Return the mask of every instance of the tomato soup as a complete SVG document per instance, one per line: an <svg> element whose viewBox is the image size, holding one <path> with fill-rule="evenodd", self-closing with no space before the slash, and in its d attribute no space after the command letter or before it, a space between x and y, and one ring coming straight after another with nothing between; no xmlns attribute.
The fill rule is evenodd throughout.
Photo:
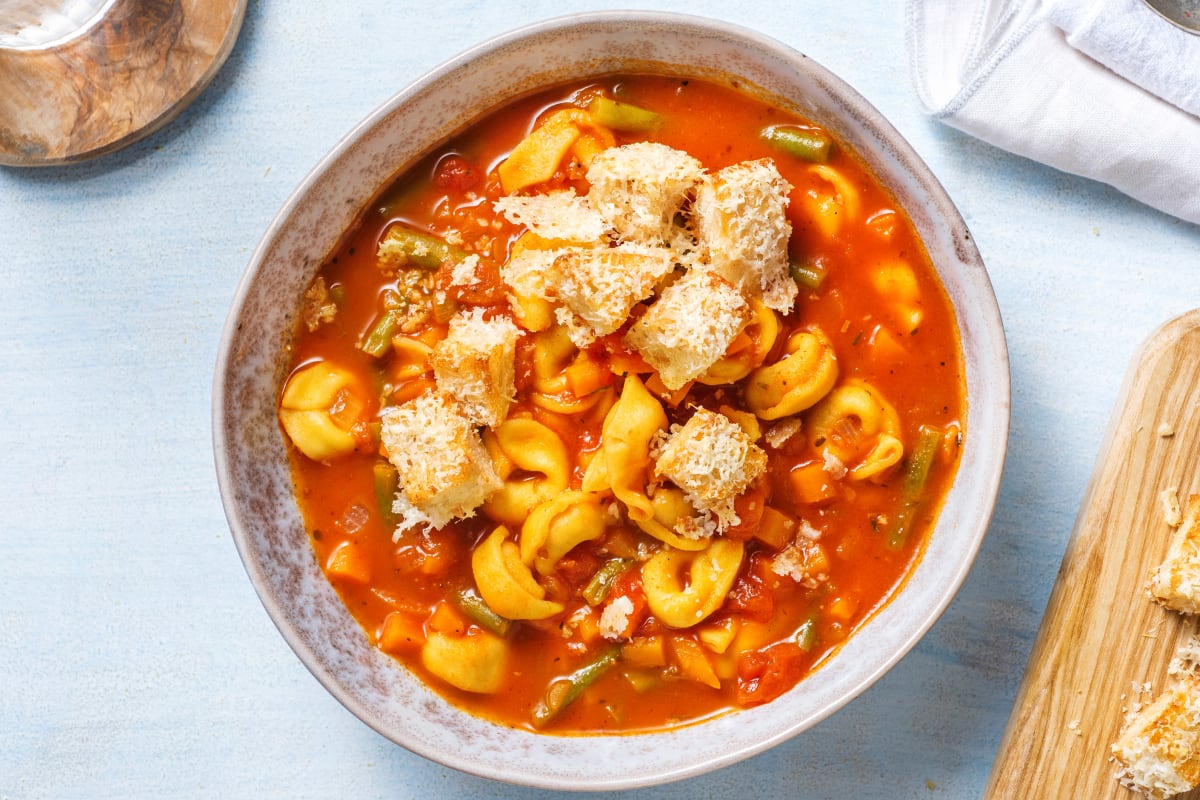
<svg viewBox="0 0 1200 800"><path fill-rule="evenodd" d="M305 296L280 407L298 499L318 561L369 639L456 706L506 725L556 734L652 731L771 701L835 658L838 646L886 602L903 602L901 587L923 548L956 471L966 413L962 355L951 306L905 211L853 153L821 127L728 85L631 74L559 87L505 105L443 145L387 188L321 268Z"/></svg>

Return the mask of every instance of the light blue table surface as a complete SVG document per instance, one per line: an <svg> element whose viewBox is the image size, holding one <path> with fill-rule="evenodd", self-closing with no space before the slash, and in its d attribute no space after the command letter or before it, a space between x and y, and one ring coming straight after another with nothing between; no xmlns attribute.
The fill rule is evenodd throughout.
<svg viewBox="0 0 1200 800"><path fill-rule="evenodd" d="M381 738L341 707L302 666L267 619L238 558L218 498L211 446L210 387L220 331L237 283L260 236L301 177L363 116L417 76L484 38L554 15L606 7L598 2L444 0L431 4L251 1L240 42L208 91L165 130L118 154L70 168L0 171L0 795L0 799L149 797L544 798L556 796L464 775L419 758ZM957 599L915 650L864 695L817 727L756 758L697 779L619 795L632 798L969 798L982 791L1124 373L1138 345L1163 321L1200 303L1200 229L1148 209L1105 186L1063 174L993 148L926 119L910 86L901 4L694 1L642 5L721 18L775 36L839 74L891 119L941 179L971 228L994 284L1012 352L1013 408L1009 458L995 518L978 560Z"/></svg>

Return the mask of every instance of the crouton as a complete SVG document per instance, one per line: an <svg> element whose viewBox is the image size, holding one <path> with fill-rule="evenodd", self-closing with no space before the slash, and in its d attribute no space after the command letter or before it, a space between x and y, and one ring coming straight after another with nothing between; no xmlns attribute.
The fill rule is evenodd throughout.
<svg viewBox="0 0 1200 800"><path fill-rule="evenodd" d="M706 177L697 189L694 211L697 238L702 249L707 252L708 268L719 274L748 296L760 297L769 308L786 314L792 307L799 290L789 272L788 243L792 227L785 214L791 187L768 158L735 164Z"/></svg>
<svg viewBox="0 0 1200 800"><path fill-rule="evenodd" d="M1190 673L1166 690L1153 702L1131 718L1112 749L1113 754L1123 768L1118 777L1123 785L1146 796L1158 800L1191 790L1200 784L1200 676Z"/></svg>
<svg viewBox="0 0 1200 800"><path fill-rule="evenodd" d="M1194 494L1188 498L1181 524L1172 535L1165 560L1151 573L1149 588L1154 599L1167 608L1187 614L1200 614L1200 495Z"/></svg>
<svg viewBox="0 0 1200 800"><path fill-rule="evenodd" d="M673 392L701 375L724 355L731 342L745 327L750 317L750 306L731 284L714 273L692 270L664 290L644 315L633 324L624 338L625 344L640 354L658 373L665 386Z"/></svg>
<svg viewBox="0 0 1200 800"><path fill-rule="evenodd" d="M512 223L522 225L543 239L585 244L594 244L602 238L608 229L604 219L584 198L576 196L572 189L540 195L520 196L512 195L499 198L493 205L494 209L502 214Z"/></svg>
<svg viewBox="0 0 1200 800"><path fill-rule="evenodd" d="M482 308L476 308L469 312L462 312L450 319L448 335L433 348L430 360L439 389L457 400L470 421L493 428L503 420L515 395L515 352L519 329L509 320L501 316L485 322Z"/></svg>
<svg viewBox="0 0 1200 800"><path fill-rule="evenodd" d="M392 508L400 520L393 538L398 538L402 531L421 524L429 528L441 528L453 519L472 517L479 506L502 485L479 434L458 404L444 393L428 392L401 405L387 408L381 412L381 439L391 462L397 469L400 487Z"/></svg>
<svg viewBox="0 0 1200 800"><path fill-rule="evenodd" d="M733 504L766 470L767 456L740 426L722 414L698 407L692 417L683 425L673 425L658 450L654 474L669 479L685 492L687 498L697 510L715 515L718 532L740 521Z"/></svg>
<svg viewBox="0 0 1200 800"><path fill-rule="evenodd" d="M702 164L687 153L658 143L641 142L608 149L596 155L589 166L586 177L590 185L587 201L624 240L652 244L677 245L681 239L689 239L687 232L676 223L676 215L682 210L692 191L705 172Z"/></svg>
<svg viewBox="0 0 1200 800"><path fill-rule="evenodd" d="M650 296L658 282L674 268L674 260L670 249L625 244L617 247L577 248L568 249L556 259L552 268L546 275L546 281L564 307L558 310L558 318L567 328L574 343L583 348L596 337L614 332L626 322L634 305Z"/></svg>

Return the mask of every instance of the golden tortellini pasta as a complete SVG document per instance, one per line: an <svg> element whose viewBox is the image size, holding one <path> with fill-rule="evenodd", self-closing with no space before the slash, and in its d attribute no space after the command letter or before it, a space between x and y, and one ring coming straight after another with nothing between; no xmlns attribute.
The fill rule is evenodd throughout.
<svg viewBox="0 0 1200 800"><path fill-rule="evenodd" d="M507 643L499 637L484 630L477 629L460 636L434 631L429 634L421 650L421 664L433 674L461 690L476 693L491 693L499 690L508 674L509 649Z"/></svg>
<svg viewBox="0 0 1200 800"><path fill-rule="evenodd" d="M568 491L540 504L530 513L520 531L519 547L522 560L526 565L534 567L540 575L549 575L558 561L580 543L597 539L605 533L606 514L598 495L580 491Z"/></svg>
<svg viewBox="0 0 1200 800"><path fill-rule="evenodd" d="M743 558L744 546L740 541L717 537L701 552L689 553L668 546L655 554L642 568L643 586L649 608L657 618L670 627L684 628L697 624L715 612L723 603L735 580Z"/></svg>
<svg viewBox="0 0 1200 800"><path fill-rule="evenodd" d="M563 611L564 605L545 599L546 593L522 559L518 545L511 540L509 529L499 525L486 539L477 546L472 555L472 572L481 597L495 613L507 619L524 620L545 619Z"/></svg>
<svg viewBox="0 0 1200 800"><path fill-rule="evenodd" d="M914 272L909 264L901 260L887 260L876 267L872 273L872 283L875 288L888 302L896 321L904 332L915 330L919 325L923 317L920 302L920 289Z"/></svg>
<svg viewBox="0 0 1200 800"><path fill-rule="evenodd" d="M293 444L304 454L315 461L323 461L354 451L356 441L351 429L354 420L353 405L361 406L353 374L323 361L304 366L290 377L281 398L279 414L280 421Z"/></svg>
<svg viewBox="0 0 1200 800"><path fill-rule="evenodd" d="M818 329L794 333L788 341L785 356L773 364L761 367L750 374L745 389L746 406L762 419L772 420L795 414L811 407L830 391L838 377L837 358L830 340Z"/></svg>
<svg viewBox="0 0 1200 800"><path fill-rule="evenodd" d="M571 460L561 439L552 429L533 419L517 417L508 419L495 428L485 431L483 440L503 485L485 501L484 508L491 517L501 522L515 526L521 525L533 508L568 489L571 469Z"/></svg>
<svg viewBox="0 0 1200 800"><path fill-rule="evenodd" d="M613 406L606 417L602 428L601 447L607 486L627 507L630 518L639 524L654 517L651 499L646 494L651 463L650 452L652 439L660 431L666 429L668 420L660 402L650 394L640 379L634 374L626 378L620 398ZM598 482L593 475L593 487Z"/></svg>
<svg viewBox="0 0 1200 800"><path fill-rule="evenodd" d="M903 456L904 448L900 436L900 421L896 411L873 386L864 381L852 379L832 390L810 413L808 418L809 436L815 446L832 455L847 466L851 478L860 480L874 477L899 462Z"/></svg>
<svg viewBox="0 0 1200 800"><path fill-rule="evenodd" d="M704 549L710 541L707 537L689 538L677 532L696 517L696 512L683 491L677 488L667 486L657 488L651 501L652 513L651 518L635 520L635 524L646 533L679 550L688 551L698 551Z"/></svg>
<svg viewBox="0 0 1200 800"><path fill-rule="evenodd" d="M712 365L698 380L701 384L712 385L731 384L747 376L755 368L763 363L776 341L780 327L779 319L774 311L757 298L751 298L749 302L752 316L744 331L734 340L725 356Z"/></svg>
<svg viewBox="0 0 1200 800"><path fill-rule="evenodd" d="M824 237L828 239L834 238L841 230L845 223L857 220L861 213L860 193L841 171L825 164L817 164L809 167L809 172L820 179L821 188L812 188L803 196L802 201L810 217Z"/></svg>

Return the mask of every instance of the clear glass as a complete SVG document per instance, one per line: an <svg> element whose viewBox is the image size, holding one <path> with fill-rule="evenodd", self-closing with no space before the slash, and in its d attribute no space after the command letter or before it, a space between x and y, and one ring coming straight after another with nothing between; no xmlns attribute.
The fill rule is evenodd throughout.
<svg viewBox="0 0 1200 800"><path fill-rule="evenodd" d="M41 49L60 44L83 33L103 18L116 0L0 0L0 49Z"/></svg>

